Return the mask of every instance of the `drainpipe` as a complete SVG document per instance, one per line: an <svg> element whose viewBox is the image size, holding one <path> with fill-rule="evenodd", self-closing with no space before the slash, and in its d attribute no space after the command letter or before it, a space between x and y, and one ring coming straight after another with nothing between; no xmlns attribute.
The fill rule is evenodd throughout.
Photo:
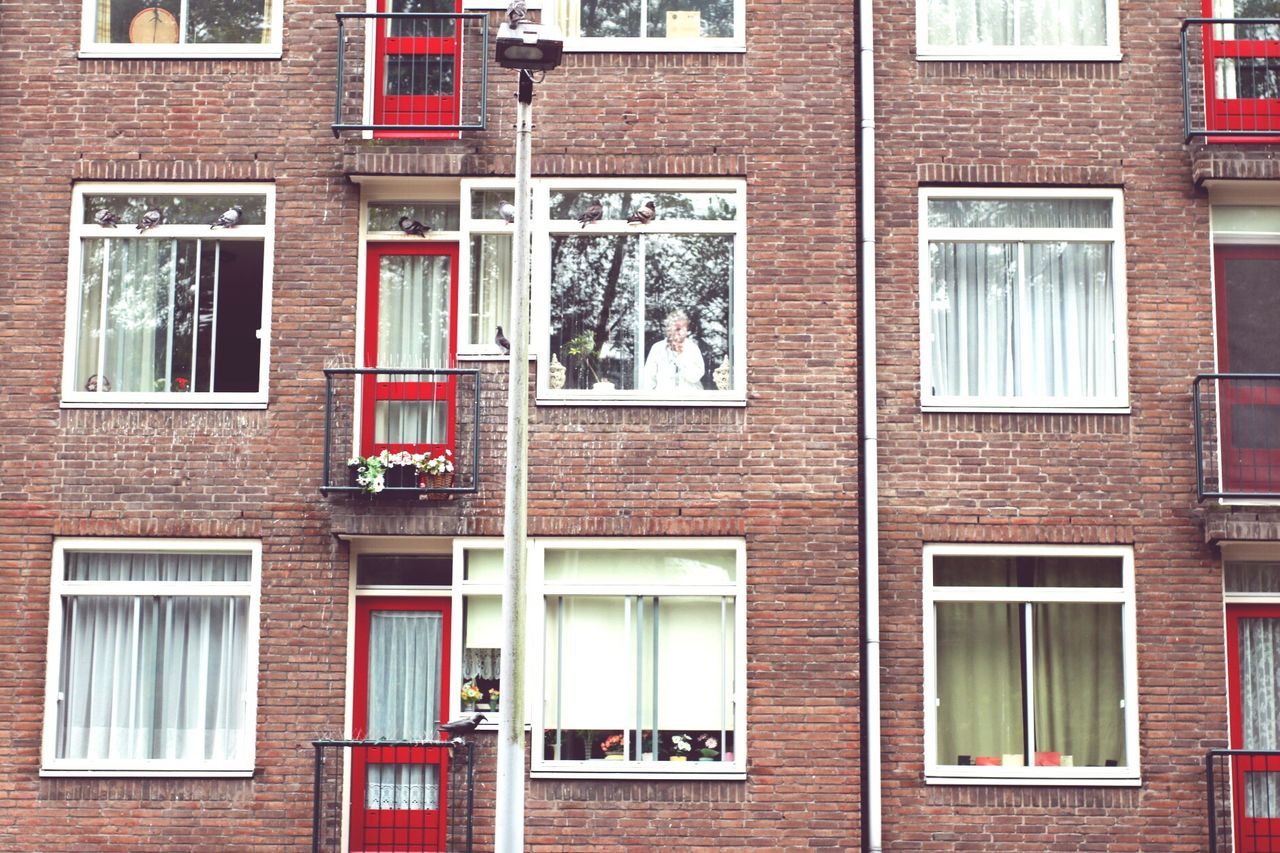
<svg viewBox="0 0 1280 853"><path fill-rule="evenodd" d="M863 850L875 853L882 851L881 737L878 524L878 480L875 268L875 121L872 0L859 0L856 23L858 34L858 96L859 144L857 148L859 260L858 290L860 399L860 496L861 618L863 809Z"/></svg>

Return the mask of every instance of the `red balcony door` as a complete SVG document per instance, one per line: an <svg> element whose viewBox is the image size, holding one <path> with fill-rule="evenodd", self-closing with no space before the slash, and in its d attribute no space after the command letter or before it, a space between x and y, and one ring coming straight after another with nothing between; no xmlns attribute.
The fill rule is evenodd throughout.
<svg viewBox="0 0 1280 853"><path fill-rule="evenodd" d="M1241 374L1264 373L1280 374L1280 348L1277 344L1277 331L1280 327L1280 246L1244 246L1216 245L1215 250L1219 372ZM1221 462L1224 490L1232 492L1280 493L1280 380L1220 380L1218 397L1221 437Z"/></svg>
<svg viewBox="0 0 1280 853"><path fill-rule="evenodd" d="M1206 130L1257 131L1280 130L1280 25L1215 24L1204 27L1206 99ZM1280 0L1203 0L1202 11L1206 17L1229 18L1280 18ZM1210 137L1210 141L1240 140L1242 137Z"/></svg>
<svg viewBox="0 0 1280 853"><path fill-rule="evenodd" d="M357 601L353 704L353 737L370 740L438 740L438 725L446 718L448 705L450 614L450 599L430 598L358 597ZM447 849L448 748L420 746L357 747L352 753L350 851L431 851Z"/></svg>
<svg viewBox="0 0 1280 853"><path fill-rule="evenodd" d="M1232 605L1227 608L1227 629L1230 701L1230 745L1232 749L1255 750L1280 750L1280 605ZM1280 756L1244 756L1232 756L1231 775L1236 853L1280 853Z"/></svg>
<svg viewBox="0 0 1280 853"><path fill-rule="evenodd" d="M420 129L375 131L375 136L457 138L457 132L425 132L423 127L455 125L459 123L461 59L460 21L456 18L422 18L378 19L375 43L375 81L374 123ZM461 12L461 0L379 0L379 12L457 14Z"/></svg>
<svg viewBox="0 0 1280 853"><path fill-rule="evenodd" d="M457 347L457 279L458 247L456 243L418 242L368 245L364 366L389 371L366 375L362 386L361 451L366 456L382 450L437 453L456 447L456 403L457 379L455 375L398 373L394 370L442 369L455 367Z"/></svg>

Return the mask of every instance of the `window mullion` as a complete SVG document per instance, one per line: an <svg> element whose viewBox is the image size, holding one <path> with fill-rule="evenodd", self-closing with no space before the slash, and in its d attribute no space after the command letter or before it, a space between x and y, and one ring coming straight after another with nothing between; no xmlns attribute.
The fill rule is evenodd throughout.
<svg viewBox="0 0 1280 853"><path fill-rule="evenodd" d="M633 348L633 377L643 377L643 366L645 357L644 344L644 334L646 314L646 266L647 236L643 234L638 236L637 255L637 268L636 272L637 284L635 320L635 344Z"/></svg>
<svg viewBox="0 0 1280 853"><path fill-rule="evenodd" d="M194 393L199 391L197 384L197 373L199 353L200 292L202 268L202 258L201 243L197 241L195 253L192 315L191 354L189 384L190 389Z"/></svg>
<svg viewBox="0 0 1280 853"><path fill-rule="evenodd" d="M112 251L115 241L111 239L104 239L104 247L100 286L100 309L98 345L98 353L94 373L98 379L94 390L98 393L104 392L104 388L107 330L108 306L111 260Z"/></svg>
<svg viewBox="0 0 1280 853"><path fill-rule="evenodd" d="M561 759L562 751L563 686L564 674L564 596L556 596L556 667L555 726L555 745L554 754L557 761Z"/></svg>
<svg viewBox="0 0 1280 853"><path fill-rule="evenodd" d="M652 715L652 734L651 738L652 758L656 761L658 756L659 728L659 698L660 668L659 643L661 615L660 598L654 595L651 600L652 644L652 693L651 697Z"/></svg>
<svg viewBox="0 0 1280 853"><path fill-rule="evenodd" d="M177 271L179 248L178 238L173 238L171 242L171 251L169 262L168 312L166 338L165 383L164 391L172 390L173 384L174 350L176 318L175 310L176 302Z"/></svg>
<svg viewBox="0 0 1280 853"><path fill-rule="evenodd" d="M210 339L209 376L208 390L213 393L216 389L216 361L217 337L219 314L221 242L214 242L214 263L212 297L212 317ZM201 251L203 241L197 241L197 252Z"/></svg>
<svg viewBox="0 0 1280 853"><path fill-rule="evenodd" d="M718 699L719 705L717 712L720 722L720 759L724 761L724 755L727 748L726 729L726 724L724 712L728 690L729 662L727 651L726 632L732 627L728 624L727 615L728 596L720 596L720 690Z"/></svg>
<svg viewBox="0 0 1280 853"><path fill-rule="evenodd" d="M189 0L180 0L179 15L179 43L184 44L190 43L188 35L190 26L189 7Z"/></svg>
<svg viewBox="0 0 1280 853"><path fill-rule="evenodd" d="M1024 747L1026 766L1033 767L1036 745L1035 718L1035 703L1034 634L1033 626L1034 612L1034 603L1023 603L1024 613L1023 626L1024 634L1025 658L1023 662L1024 680Z"/></svg>

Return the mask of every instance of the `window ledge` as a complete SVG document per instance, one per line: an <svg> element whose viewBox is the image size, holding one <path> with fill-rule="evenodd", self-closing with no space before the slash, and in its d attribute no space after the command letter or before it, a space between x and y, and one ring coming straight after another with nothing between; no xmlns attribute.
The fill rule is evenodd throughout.
<svg viewBox="0 0 1280 853"><path fill-rule="evenodd" d="M1085 787L1140 787L1142 782L1140 777L1130 776L1123 777L1037 776L1017 777L1005 775L975 776L958 776L926 775L925 784L933 785L1026 786Z"/></svg>
<svg viewBox="0 0 1280 853"><path fill-rule="evenodd" d="M211 48L178 50L170 49L137 49L115 50L103 48L82 48L76 56L82 60L115 59L153 59L187 61L210 60L281 60L283 53L280 47L238 51L219 46L215 49Z"/></svg>
<svg viewBox="0 0 1280 853"><path fill-rule="evenodd" d="M256 772L252 769L242 770L201 770L197 769L181 770L114 770L110 769L80 770L40 768L39 777L51 778L252 778Z"/></svg>
<svg viewBox="0 0 1280 853"><path fill-rule="evenodd" d="M677 40L634 38L580 38L565 38L563 49L565 53L721 53L725 54L746 53L745 43L728 39L722 40ZM701 43L704 41L710 41L710 44Z"/></svg>
<svg viewBox="0 0 1280 853"><path fill-rule="evenodd" d="M676 780L691 780L745 782L747 777L746 770L712 772L693 770L686 772L673 772L669 770L621 770L612 772L583 769L565 770L531 770L530 779L585 779L629 781ZM599 763L606 763L602 758ZM689 762L695 764L699 762Z"/></svg>
<svg viewBox="0 0 1280 853"><path fill-rule="evenodd" d="M568 396L551 396L541 393L537 396L536 405L543 406L615 407L621 406L640 407L681 407L685 408L706 407L745 407L747 403L745 397L715 395L678 397L674 398L611 397L593 396L585 392L580 395Z"/></svg>
<svg viewBox="0 0 1280 853"><path fill-rule="evenodd" d="M1036 405L1018 406L1004 405L986 406L975 404L937 404L923 403L920 410L924 413L1016 414L1034 415L1039 414L1084 414L1131 415L1131 407L1127 404L1112 406L1066 405L1057 406L1051 405Z"/></svg>
<svg viewBox="0 0 1280 853"><path fill-rule="evenodd" d="M949 61L1002 62L1100 62L1117 63L1123 61L1122 53L1116 49L1101 49L1092 51L1064 52L1023 50L997 53L983 51L979 52L950 51L918 52L916 56L917 61L926 62Z"/></svg>
<svg viewBox="0 0 1280 853"><path fill-rule="evenodd" d="M59 406L64 409L109 409L184 410L264 410L268 408L267 402L226 402L206 401L185 403L169 402L114 401L110 402L92 402L72 400L63 400Z"/></svg>

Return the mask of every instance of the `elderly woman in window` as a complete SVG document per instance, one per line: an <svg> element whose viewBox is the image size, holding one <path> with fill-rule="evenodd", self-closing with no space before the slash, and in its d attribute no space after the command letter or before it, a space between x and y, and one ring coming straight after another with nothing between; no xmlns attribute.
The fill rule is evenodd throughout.
<svg viewBox="0 0 1280 853"><path fill-rule="evenodd" d="M705 370L704 360L696 341L688 334L689 318L684 311L677 309L670 312L664 320L665 337L652 346L645 362L641 379L641 389L646 390L688 392L703 390L702 380Z"/></svg>

